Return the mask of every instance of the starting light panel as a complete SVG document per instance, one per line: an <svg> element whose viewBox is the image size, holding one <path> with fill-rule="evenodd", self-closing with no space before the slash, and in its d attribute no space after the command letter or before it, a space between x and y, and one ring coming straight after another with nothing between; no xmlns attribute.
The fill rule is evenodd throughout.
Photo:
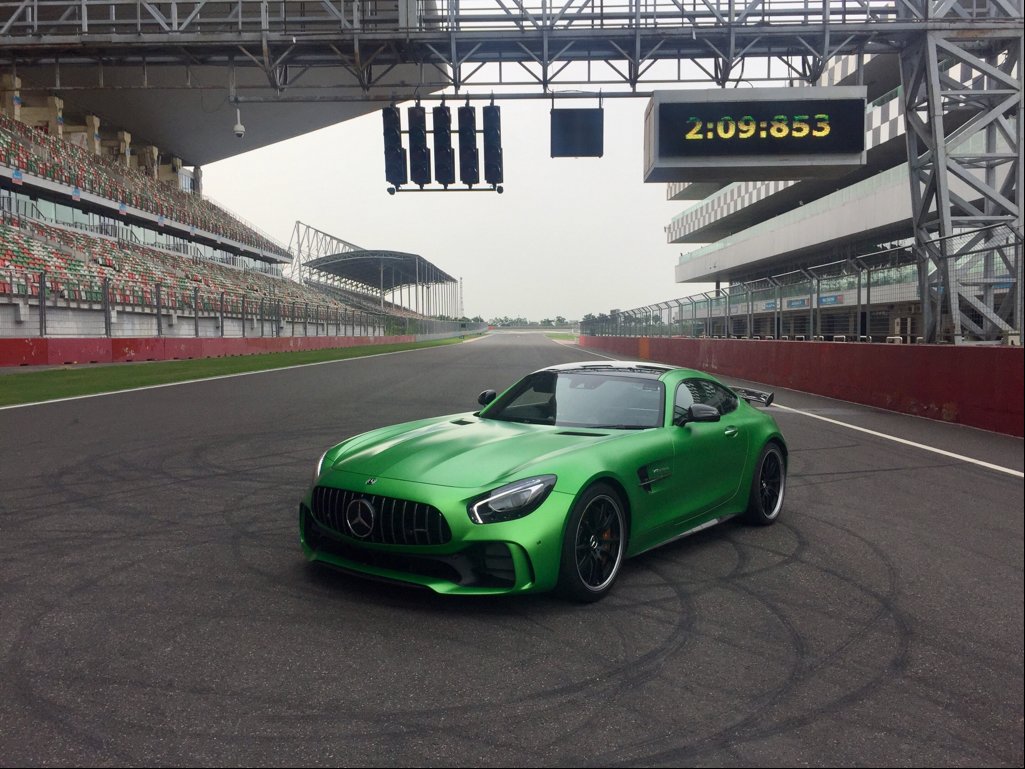
<svg viewBox="0 0 1025 769"><path fill-rule="evenodd" d="M382 111L386 180L397 187L408 183L407 160L407 154L402 142L401 116L397 107L385 107Z"/></svg>
<svg viewBox="0 0 1025 769"><path fill-rule="evenodd" d="M777 180L835 177L865 164L866 86L839 86L833 87L771 88L693 91L655 91L645 113L645 182Z"/></svg>
<svg viewBox="0 0 1025 769"><path fill-rule="evenodd" d="M455 154L452 143L452 117L450 108L443 104L432 108L433 129L428 131L427 110L419 105L408 107L408 131L403 132L399 107L392 106L381 109L384 144L386 180L393 186L387 189L391 195L401 191L417 191L402 188L411 181L422 191L441 191L432 185L432 155L429 137L433 138L434 180L445 191L456 181ZM457 108L459 148L459 180L470 190L480 182L480 154L478 146L477 115L475 107L467 105ZM493 191L502 193L504 176L500 107L492 104L483 108L484 176ZM404 132L408 135L409 143L408 153L402 142Z"/></svg>
<svg viewBox="0 0 1025 769"><path fill-rule="evenodd" d="M483 107L484 153L485 182L494 186L504 182L503 157L501 138L501 110L499 106L492 105Z"/></svg>
<svg viewBox="0 0 1025 769"><path fill-rule="evenodd" d="M435 179L446 188L456 180L454 153L451 138L451 113L449 107L442 105L433 108L433 128Z"/></svg>
<svg viewBox="0 0 1025 769"><path fill-rule="evenodd" d="M468 105L457 108L459 147L459 177L461 182L471 187L480 182L479 165L479 153L477 145L476 122L476 112L474 107Z"/></svg>
<svg viewBox="0 0 1025 769"><path fill-rule="evenodd" d="M407 111L408 119L409 150L410 180L421 187L431 183L431 153L428 145L426 115L426 109L419 106L409 107Z"/></svg>

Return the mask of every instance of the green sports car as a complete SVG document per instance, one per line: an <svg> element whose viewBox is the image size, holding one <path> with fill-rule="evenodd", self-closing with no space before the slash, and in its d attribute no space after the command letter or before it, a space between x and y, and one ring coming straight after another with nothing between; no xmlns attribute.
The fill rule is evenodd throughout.
<svg viewBox="0 0 1025 769"><path fill-rule="evenodd" d="M487 594L558 590L571 599L596 601L609 592L627 558L742 513L751 524L770 525L780 514L786 485L787 446L773 417L751 404L771 405L772 395L742 388L731 389L704 372L649 363L609 361L558 365L531 373L498 396L492 389L479 394L480 411L432 418L378 429L353 437L329 449L317 464L313 484L300 503L300 539L306 558L368 577L426 587L440 593Z"/></svg>

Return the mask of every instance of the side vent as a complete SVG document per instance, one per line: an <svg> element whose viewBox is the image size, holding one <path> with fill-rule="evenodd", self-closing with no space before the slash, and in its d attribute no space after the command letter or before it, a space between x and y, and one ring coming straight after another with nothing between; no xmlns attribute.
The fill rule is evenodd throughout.
<svg viewBox="0 0 1025 769"><path fill-rule="evenodd" d="M652 484L654 483L654 479L650 478L648 471L647 466L643 466L636 471L639 479L641 488L645 491L650 493L652 490Z"/></svg>

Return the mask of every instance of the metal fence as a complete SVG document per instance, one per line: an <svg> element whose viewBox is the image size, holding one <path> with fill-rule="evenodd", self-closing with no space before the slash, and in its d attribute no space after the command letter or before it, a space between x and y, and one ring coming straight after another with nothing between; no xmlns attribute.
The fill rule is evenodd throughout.
<svg viewBox="0 0 1025 769"><path fill-rule="evenodd" d="M980 331L979 340L1019 344L1022 313L1021 279L1022 265L1022 236L1006 224L960 234L949 240L950 252L961 252L946 264L919 257L912 246L904 245L828 263L637 308L587 316L581 324L582 333L590 335L772 339L810 341L925 342L930 318L941 317L939 337L928 341L951 342L951 311L971 317ZM938 276L949 267L956 274L959 287L973 287L974 301L951 308ZM984 244L974 252L959 247L974 240Z"/></svg>
<svg viewBox="0 0 1025 769"><path fill-rule="evenodd" d="M281 296L214 290L197 285L190 287L86 277L72 278L34 271L7 269L0 272L0 337L251 337L318 336L371 337L473 333L485 330L484 324L383 313L326 303L320 304L289 296L285 290Z"/></svg>

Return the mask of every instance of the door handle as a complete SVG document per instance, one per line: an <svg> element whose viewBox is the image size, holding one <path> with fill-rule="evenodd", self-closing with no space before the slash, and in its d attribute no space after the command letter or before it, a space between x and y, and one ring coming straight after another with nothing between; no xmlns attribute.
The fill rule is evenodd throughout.
<svg viewBox="0 0 1025 769"><path fill-rule="evenodd" d="M733 437L737 435L739 431L737 427L733 426L728 426L724 431L725 436L729 437Z"/></svg>

